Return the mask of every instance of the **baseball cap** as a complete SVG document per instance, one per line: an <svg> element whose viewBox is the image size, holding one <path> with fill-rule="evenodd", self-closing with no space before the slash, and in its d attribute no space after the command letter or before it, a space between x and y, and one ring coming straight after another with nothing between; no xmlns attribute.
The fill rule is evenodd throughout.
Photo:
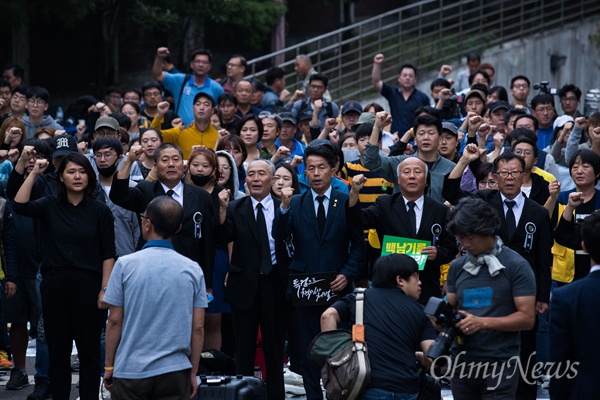
<svg viewBox="0 0 600 400"><path fill-rule="evenodd" d="M288 112L281 112L279 115L282 121L282 123L284 122L288 122L294 125L298 124L292 113Z"/></svg>
<svg viewBox="0 0 600 400"><path fill-rule="evenodd" d="M355 133L360 126L361 125L365 123L369 123L374 124L376 118L375 114L367 112L362 112L357 122L352 126L352 129Z"/></svg>
<svg viewBox="0 0 600 400"><path fill-rule="evenodd" d="M556 119L553 124L553 129L561 128L568 122L573 122L574 124L574 120L571 116L567 115L563 115L556 118Z"/></svg>
<svg viewBox="0 0 600 400"><path fill-rule="evenodd" d="M506 109L507 111L511 109L512 108L510 104L508 102L504 101L498 101L493 103L489 104L490 112L492 112L492 113L500 109Z"/></svg>
<svg viewBox="0 0 600 400"><path fill-rule="evenodd" d="M104 127L109 128L115 131L119 131L119 125L116 119L112 117L104 116L97 119L95 126L95 131L99 129Z"/></svg>
<svg viewBox="0 0 600 400"><path fill-rule="evenodd" d="M74 152L78 152L77 142L75 138L71 135L67 134L64 134L53 137L51 144L52 152L52 157L53 159L60 156L64 156Z"/></svg>
<svg viewBox="0 0 600 400"><path fill-rule="evenodd" d="M211 102L214 107L215 101L212 95L204 91L199 91L195 96L193 100L193 104L195 104L198 99L198 98L203 97L208 98Z"/></svg>
<svg viewBox="0 0 600 400"><path fill-rule="evenodd" d="M450 122L444 122L446 121L442 122L442 130L452 134L456 136L458 136L458 130L455 124L454 124Z"/></svg>
<svg viewBox="0 0 600 400"><path fill-rule="evenodd" d="M486 101L486 97L484 93L482 91L477 89L472 89L474 90L470 90L465 97L465 103L471 97L475 96L480 98L484 104L485 106Z"/></svg>
<svg viewBox="0 0 600 400"><path fill-rule="evenodd" d="M346 115L349 112L355 112L360 114L364 111L363 110L362 106L357 102L352 100L345 103L342 108L342 115Z"/></svg>
<svg viewBox="0 0 600 400"><path fill-rule="evenodd" d="M308 108L304 110L303 110L298 117L298 121L301 122L307 120L311 120L313 115L313 110Z"/></svg>

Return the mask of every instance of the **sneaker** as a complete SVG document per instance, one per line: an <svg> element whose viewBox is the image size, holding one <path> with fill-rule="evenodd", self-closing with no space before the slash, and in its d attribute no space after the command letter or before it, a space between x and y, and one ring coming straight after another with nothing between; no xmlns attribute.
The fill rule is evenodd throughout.
<svg viewBox="0 0 600 400"><path fill-rule="evenodd" d="M40 382L35 384L35 388L33 392L32 393L28 395L27 400L43 400L47 399L51 397L51 392L49 383L45 382Z"/></svg>
<svg viewBox="0 0 600 400"><path fill-rule="evenodd" d="M542 386L541 384L542 389L548 390L550 386L550 376L548 375L544 375L542 379L543 379Z"/></svg>
<svg viewBox="0 0 600 400"><path fill-rule="evenodd" d="M77 354L71 356L71 369L76 372L79 371L80 367L80 362Z"/></svg>
<svg viewBox="0 0 600 400"><path fill-rule="evenodd" d="M13 367L13 363L8 359L8 355L6 351L4 350L0 350L0 370L9 370Z"/></svg>
<svg viewBox="0 0 600 400"><path fill-rule="evenodd" d="M29 381L27 373L24 371L16 368L11 371L11 375L9 380L6 385L6 390L19 390L29 385Z"/></svg>

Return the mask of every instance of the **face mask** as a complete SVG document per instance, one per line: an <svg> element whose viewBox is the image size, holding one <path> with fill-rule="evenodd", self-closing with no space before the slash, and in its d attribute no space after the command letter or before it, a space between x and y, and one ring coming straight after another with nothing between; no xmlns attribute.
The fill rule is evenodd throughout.
<svg viewBox="0 0 600 400"><path fill-rule="evenodd" d="M98 166L98 171L101 176L106 177L110 177L116 172L117 168L117 163L113 164L114 165L104 168L99 168Z"/></svg>
<svg viewBox="0 0 600 400"><path fill-rule="evenodd" d="M208 184L212 177L212 175L208 175L204 176L194 175L190 174L190 177L193 183L197 186L202 187Z"/></svg>

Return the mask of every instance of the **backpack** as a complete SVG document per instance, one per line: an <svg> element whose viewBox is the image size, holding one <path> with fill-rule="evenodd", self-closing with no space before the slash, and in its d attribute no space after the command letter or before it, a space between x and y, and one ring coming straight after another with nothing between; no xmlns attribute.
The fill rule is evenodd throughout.
<svg viewBox="0 0 600 400"><path fill-rule="evenodd" d="M365 288L358 288L354 291L356 295L356 322L352 327L352 333L345 330L335 330L322 332L317 335L309 347L309 356L311 360L321 366L321 375L328 400L353 400L358 399L369 383L371 374L364 334L363 316L364 296Z"/></svg>

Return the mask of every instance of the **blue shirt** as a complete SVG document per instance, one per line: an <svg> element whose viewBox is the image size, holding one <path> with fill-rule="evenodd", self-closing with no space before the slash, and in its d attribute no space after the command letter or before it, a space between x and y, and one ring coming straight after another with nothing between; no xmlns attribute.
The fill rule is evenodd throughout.
<svg viewBox="0 0 600 400"><path fill-rule="evenodd" d="M544 149L550 145L550 142L554 132L552 125L551 127L545 128L539 128L537 134L537 145L539 149Z"/></svg>
<svg viewBox="0 0 600 400"><path fill-rule="evenodd" d="M301 142L294 138L293 141L293 145L289 148L290 152L290 156L286 158L279 161L280 162L291 162L296 155L303 157L306 146ZM304 174L304 164L301 164L296 167L298 174ZM278 149L281 145L281 144L278 138L275 142L275 146L276 145Z"/></svg>
<svg viewBox="0 0 600 400"><path fill-rule="evenodd" d="M203 86L196 85L193 74L185 84L182 93L181 88L184 83L186 75L181 73L173 74L165 72L162 83L165 88L173 94L175 105L175 112L182 118L184 125L188 125L194 120L193 109L193 98L200 92L204 92L210 94L213 98L216 105L220 95L225 93L221 85L207 76ZM181 91L181 104L179 104L180 96Z"/></svg>
<svg viewBox="0 0 600 400"><path fill-rule="evenodd" d="M381 91L381 95L387 99L390 105L390 109L392 117L392 132L398 132L399 136L401 136L408 130L413 127L413 123L415 118L414 114L415 110L421 106L429 106L430 102L428 96L424 93L415 88L407 100L405 100L401 90L401 88L383 83Z"/></svg>

